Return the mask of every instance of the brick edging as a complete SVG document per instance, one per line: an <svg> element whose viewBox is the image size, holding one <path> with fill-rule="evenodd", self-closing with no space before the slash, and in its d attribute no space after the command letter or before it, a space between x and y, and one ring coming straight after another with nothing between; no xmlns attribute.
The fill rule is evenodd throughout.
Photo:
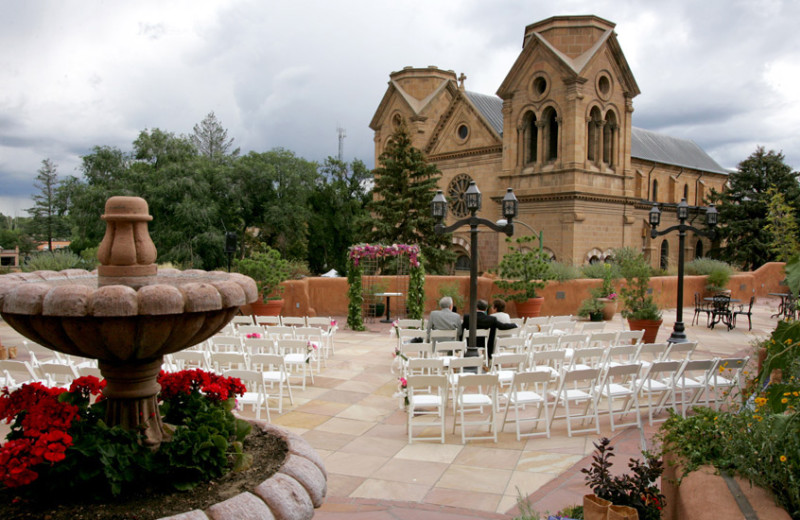
<svg viewBox="0 0 800 520"><path fill-rule="evenodd" d="M267 433L280 437L287 443L288 454L281 468L272 476L263 482L255 486L252 492L243 492L227 500L213 505L204 511L195 510L163 518L159 520L310 520L314 515L314 510L322 505L327 491L327 473L320 455L301 437L284 429L266 422L250 420L252 424Z"/></svg>

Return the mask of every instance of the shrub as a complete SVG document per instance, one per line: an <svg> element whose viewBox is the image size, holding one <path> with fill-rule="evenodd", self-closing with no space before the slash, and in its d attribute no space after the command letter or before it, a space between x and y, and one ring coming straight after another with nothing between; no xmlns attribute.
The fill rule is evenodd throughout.
<svg viewBox="0 0 800 520"><path fill-rule="evenodd" d="M685 273L691 275L707 275L706 286L706 290L710 292L718 292L724 290L734 272L733 268L725 262L707 258L699 258L687 263L685 267Z"/></svg>
<svg viewBox="0 0 800 520"><path fill-rule="evenodd" d="M553 278L551 267L546 254L538 249L531 249L530 245L538 237L530 236L523 236L513 240L509 237L505 239L508 244L516 243L516 246L509 246L509 251L503 257L497 269L498 275L502 278L494 283L507 293L499 296L512 301L521 302L537 297L537 290L545 287L547 281Z"/></svg>
<svg viewBox="0 0 800 520"><path fill-rule="evenodd" d="M550 267L552 279L561 282L567 281L579 278L581 275L580 269L570 264L552 261L554 262L550 262Z"/></svg>
<svg viewBox="0 0 800 520"><path fill-rule="evenodd" d="M82 268L82 258L68 250L57 250L52 252L48 251L39 252L34 255L21 266L22 272L29 272L43 270L57 271L76 268Z"/></svg>

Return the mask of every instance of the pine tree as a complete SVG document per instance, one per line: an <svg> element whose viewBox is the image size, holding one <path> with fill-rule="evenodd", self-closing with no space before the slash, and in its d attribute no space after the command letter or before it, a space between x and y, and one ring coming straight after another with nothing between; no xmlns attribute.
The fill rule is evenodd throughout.
<svg viewBox="0 0 800 520"><path fill-rule="evenodd" d="M213 160L218 160L227 155L229 150L233 144L234 138L228 139L228 133L216 117L213 110L198 124L193 127L193 133L190 137L191 141L199 154ZM239 154L239 147L231 152L231 155L236 156Z"/></svg>
<svg viewBox="0 0 800 520"><path fill-rule="evenodd" d="M722 259L746 269L756 268L767 262L775 260L775 255L771 250L772 234L766 231L768 208L770 197L768 190L773 187L785 197L785 201L793 210L796 216L800 207L800 187L797 180L797 174L785 163L783 154L772 151L766 152L763 147L758 147L756 151L738 165L738 170L730 174L728 188L721 193L713 189L707 200L718 205L719 217L719 237L724 245L717 252Z"/></svg>
<svg viewBox="0 0 800 520"><path fill-rule="evenodd" d="M766 192L770 197L767 218L768 223L765 229L772 237L770 248L777 261L787 262L794 256L800 254L800 242L798 238L799 228L793 208L786 203L783 194L772 187Z"/></svg>
<svg viewBox="0 0 800 520"><path fill-rule="evenodd" d="M434 232L435 221L430 213L430 203L435 193L441 174L436 165L427 163L423 153L412 145L410 135L405 124L400 124L390 139L385 150L379 158L379 165L373 172L375 178L374 197L368 206L374 218L370 240L376 243L390 244L399 243L419 245L426 264L426 271L434 274L443 273L449 263L453 261L453 254L446 249L451 239L450 235L439 235Z"/></svg>
<svg viewBox="0 0 800 520"><path fill-rule="evenodd" d="M48 251L53 251L52 243L54 238L62 237L69 235L63 217L64 209L59 207L58 200L58 193L59 182L57 172L57 167L49 158L42 161L42 165L34 181L34 187L39 191L31 196L35 206L26 210L31 215L30 230L33 235L39 239L48 241Z"/></svg>

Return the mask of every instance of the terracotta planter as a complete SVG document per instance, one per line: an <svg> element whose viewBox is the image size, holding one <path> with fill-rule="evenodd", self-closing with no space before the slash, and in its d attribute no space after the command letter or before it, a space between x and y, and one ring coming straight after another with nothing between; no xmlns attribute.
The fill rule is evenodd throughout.
<svg viewBox="0 0 800 520"><path fill-rule="evenodd" d="M534 297L536 298L531 298L524 302L515 302L518 317L538 317L540 314L542 306L544 301L544 297Z"/></svg>
<svg viewBox="0 0 800 520"><path fill-rule="evenodd" d="M604 321L608 321L612 320L616 312L617 308L617 301L606 298L598 298L599 301L603 302L602 316Z"/></svg>
<svg viewBox="0 0 800 520"><path fill-rule="evenodd" d="M255 302L250 305L253 314L259 316L275 316L280 315L284 303L284 299L278 300L268 300L264 303L259 302Z"/></svg>
<svg viewBox="0 0 800 520"><path fill-rule="evenodd" d="M638 320L628 319L629 326L630 330L644 330L644 334L642 340L645 343L655 343L660 325L662 324L663 320Z"/></svg>

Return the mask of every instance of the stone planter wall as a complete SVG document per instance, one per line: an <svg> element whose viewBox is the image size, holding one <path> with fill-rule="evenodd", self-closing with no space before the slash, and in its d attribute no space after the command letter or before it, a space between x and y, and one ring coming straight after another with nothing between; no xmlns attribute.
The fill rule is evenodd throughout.
<svg viewBox="0 0 800 520"><path fill-rule="evenodd" d="M259 427L266 432L283 438L287 444L289 452L283 465L277 473L262 483L255 483L252 492L245 492L210 507L206 511L196 510L160 519L168 520L310 520L314 515L314 509L322 506L327 490L327 473L322 460L318 453L301 437L284 429L262 421L251 421L255 427Z"/></svg>

